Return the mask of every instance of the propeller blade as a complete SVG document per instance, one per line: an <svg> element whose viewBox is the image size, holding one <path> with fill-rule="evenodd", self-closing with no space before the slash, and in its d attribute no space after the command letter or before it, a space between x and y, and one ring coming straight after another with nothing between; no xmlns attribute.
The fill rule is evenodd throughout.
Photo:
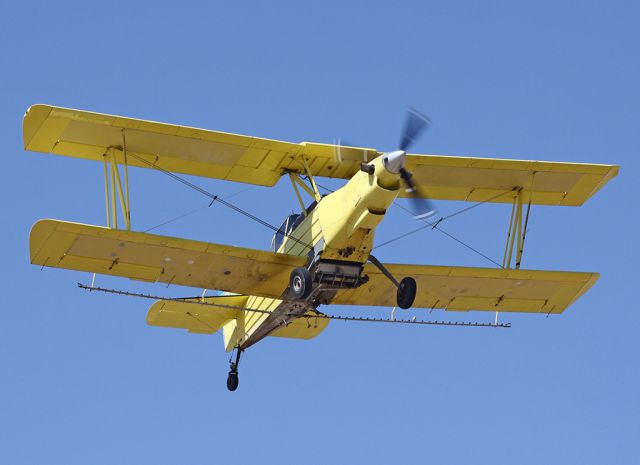
<svg viewBox="0 0 640 465"><path fill-rule="evenodd" d="M410 197L410 200L413 206L414 214L413 218L416 220L427 220L437 215L437 211L432 201L428 198Z"/></svg>
<svg viewBox="0 0 640 465"><path fill-rule="evenodd" d="M410 148L425 130L429 127L431 123L430 119L413 108L409 108L407 112L406 120L399 147L399 150L406 151Z"/></svg>
<svg viewBox="0 0 640 465"><path fill-rule="evenodd" d="M336 139L334 142L334 160L336 164L336 166L342 163L343 158L342 153L342 148L343 144L341 139Z"/></svg>
<svg viewBox="0 0 640 465"><path fill-rule="evenodd" d="M415 193L416 189L415 185L412 179L412 175L406 168L402 167L400 170L400 176L407 186L406 192L411 193Z"/></svg>
<svg viewBox="0 0 640 465"><path fill-rule="evenodd" d="M400 176L406 185L405 191L410 194L409 198L412 205L412 209L414 214L414 219L419 220L424 220L436 215L437 211L433 202L428 198L423 197L418 194L416 186L412 178L412 174L403 167L400 171Z"/></svg>
<svg viewBox="0 0 640 465"><path fill-rule="evenodd" d="M357 144L353 144L341 138L335 140L334 147L334 159L336 162L336 164L340 164L343 160L348 152L345 148L351 149L355 148L364 147ZM361 155L362 161L366 163L370 161L368 158L367 151L362 149Z"/></svg>

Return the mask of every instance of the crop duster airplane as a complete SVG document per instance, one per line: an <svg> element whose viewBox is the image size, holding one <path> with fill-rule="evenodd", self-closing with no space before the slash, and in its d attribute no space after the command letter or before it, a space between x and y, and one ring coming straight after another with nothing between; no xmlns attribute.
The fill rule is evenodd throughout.
<svg viewBox="0 0 640 465"><path fill-rule="evenodd" d="M146 282L158 282L225 291L223 296L158 300L152 304L146 320L150 325L183 328L195 333L214 333L222 327L225 349L232 353L227 389L237 389L240 353L267 336L309 339L324 331L330 319L351 319L319 313L318 306L331 304L496 312L496 324L478 324L498 327L497 312L561 313L596 282L598 273L530 270L519 269L531 205L580 206L619 172L617 166L607 165L410 154L406 152L428 125L428 120L410 109L398 149L383 153L373 149L303 142L298 144L36 104L23 116L24 149L99 161L104 166L106 227L47 219L38 221L30 232L30 259L36 265L125 277ZM283 176L289 177L302 209L299 214L288 215L275 234L270 252L131 231L128 173L129 166L157 169L211 196L214 200L265 223L225 200L214 196L175 174L179 173L272 187ZM380 263L372 254L375 230L397 197L410 197L419 220L427 222L433 210L430 199L506 203L512 207L502 267L489 268ZM347 179L346 185L328 195L321 195L314 180L318 177ZM309 194L314 201L306 207L301 192Z"/></svg>

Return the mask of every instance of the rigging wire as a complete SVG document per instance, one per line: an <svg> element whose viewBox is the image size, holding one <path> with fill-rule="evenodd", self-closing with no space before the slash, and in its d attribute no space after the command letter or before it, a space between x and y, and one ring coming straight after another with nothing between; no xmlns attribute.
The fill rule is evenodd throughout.
<svg viewBox="0 0 640 465"><path fill-rule="evenodd" d="M173 218L158 224L143 231L145 233L147 233L154 230L171 223L181 219L209 208L212 205L210 204L189 211Z"/></svg>
<svg viewBox="0 0 640 465"><path fill-rule="evenodd" d="M278 232L278 228L247 211L200 187L184 178L162 168L155 164L131 152L131 156L185 185L212 199L207 208L211 206L216 201L229 208L270 229L275 232ZM496 265L502 268L502 265L468 244L440 228L439 223L454 216L458 215L490 201L513 190L513 188L484 201L463 209L450 215L441 218L434 223L431 222L426 219L421 219L426 225L422 227L391 240L385 242L374 247L373 249L382 247L428 227L435 229L444 234L465 247ZM312 246L284 232L284 236L309 249L314 249ZM189 215L201 210L198 209L163 223L165 224ZM411 214L413 214L410 210L398 204L398 207ZM330 192L334 191L321 185L316 183L320 187Z"/></svg>
<svg viewBox="0 0 640 465"><path fill-rule="evenodd" d="M209 208L215 202L221 203L223 205L278 233L279 229L266 221L239 207L225 200L219 196L208 191L200 187L184 178L162 168L154 163L150 162L139 156L132 153L128 154L154 169L159 171L179 182L210 198ZM284 236L309 249L313 249L314 247L284 232Z"/></svg>
<svg viewBox="0 0 640 465"><path fill-rule="evenodd" d="M438 225L446 220L466 212L481 205L492 201L506 194L515 190L516 189L510 189L499 193L486 200L474 204L468 207L463 208L432 223L426 219L420 219L425 223L425 225L403 234L397 237L377 245L371 250L376 249L384 246L404 238L415 233L428 228L435 229L465 247L499 267L502 268L502 265L478 250L444 230ZM317 186L331 193L335 191L316 182ZM413 213L408 209L397 203L396 204L399 208L413 215Z"/></svg>
<svg viewBox="0 0 640 465"><path fill-rule="evenodd" d="M472 246L439 227L439 223L443 222L443 217L435 222L431 222L425 218L420 220L427 224L423 226L407 233L399 237L390 240L378 245L374 248L382 247L421 230L431 227L431 229L435 229L453 240L499 267L502 268L502 265L496 261ZM399 205L397 206L412 215L414 214L408 209Z"/></svg>
<svg viewBox="0 0 640 465"><path fill-rule="evenodd" d="M453 213L442 218L442 220L446 220L468 211L479 206L492 201L510 192L514 192L519 189L515 187L511 189L508 189L493 196L483 201L478 202L470 206L461 209Z"/></svg>
<svg viewBox="0 0 640 465"><path fill-rule="evenodd" d="M426 219L421 219L422 222L426 223L425 225L403 234L397 237L387 241L374 247L374 249L384 246L420 231L428 228L435 229L482 257L499 267L502 268L502 265L485 254L446 231L440 227L440 223L446 220L484 204L492 201L510 192L514 192L514 189L508 189L483 201L462 209L444 217L442 217L433 223ZM401 209L412 215L414 214L408 209L399 204L395 204Z"/></svg>
<svg viewBox="0 0 640 465"><path fill-rule="evenodd" d="M172 223L181 219L199 212L211 207L213 203L209 203L209 204L189 211L172 218L145 230L142 232L146 233L159 228L168 224ZM234 197L249 190L254 188L256 186L251 186L240 190L226 197L229 198Z"/></svg>

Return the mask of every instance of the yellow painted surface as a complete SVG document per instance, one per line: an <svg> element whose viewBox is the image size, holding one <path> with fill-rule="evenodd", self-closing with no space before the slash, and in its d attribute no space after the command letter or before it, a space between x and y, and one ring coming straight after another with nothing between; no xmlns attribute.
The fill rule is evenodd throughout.
<svg viewBox="0 0 640 465"><path fill-rule="evenodd" d="M172 300L158 300L150 308L147 315L147 323L153 326L187 329L191 333L213 334L224 326L227 337L229 350L248 337L252 331L251 326L256 324L260 319L254 317L259 313L229 308L225 306L242 307L248 306L264 310L277 306L273 298L271 303L257 302L248 302L252 297L244 295L227 295L215 297L195 298L191 302L203 301L207 305L200 305ZM325 329L330 320L323 318L319 318L310 312L307 316L294 321L273 333L272 336L279 337L303 339L310 339L316 336ZM233 335L234 331L240 327L244 329ZM234 324L228 325L232 320ZM239 325L237 320L242 320ZM253 318L253 324L249 321ZM216 304L222 305L217 308Z"/></svg>
<svg viewBox="0 0 640 465"><path fill-rule="evenodd" d="M340 189L324 197L284 241L277 252L296 255L307 256L312 246L323 240L322 258L362 262L366 261L373 244L374 235L373 231L382 220L387 209L397 197L400 186L397 176L389 175L382 165L382 161L379 157L371 163L376 167L373 175L359 171ZM343 251L348 248L354 249L347 254Z"/></svg>
<svg viewBox="0 0 640 465"><path fill-rule="evenodd" d="M197 333L213 334L228 322L234 319L240 314L242 310L235 310L225 307L217 307L212 304L218 303L224 305L242 307L246 304L247 296L233 296L207 297L200 299L196 298L192 301L204 301L208 305L198 305L172 300L158 300L150 308L147 315L147 324L154 326L181 328Z"/></svg>
<svg viewBox="0 0 640 465"><path fill-rule="evenodd" d="M387 208L392 204L398 194L400 185L397 176L390 176L382 165L381 157L372 162L375 168L374 174L370 175L360 170L342 188L324 197L312 215L319 223L324 241L324 252L321 258L362 262L366 261L373 245L375 227L382 221ZM344 252L346 248L353 248L353 252L347 255Z"/></svg>
<svg viewBox="0 0 640 465"><path fill-rule="evenodd" d="M118 164L123 162L122 143L125 134L129 165L149 167L136 156L169 171L264 185L274 185L283 173L292 171L349 180L344 187L325 197L302 221L290 237L285 237L278 253L54 220L41 220L34 225L30 237L30 258L33 264L209 289L217 289L240 295L205 297L205 301L271 312L279 308L293 268L306 265L312 247L326 259L365 263L372 248L375 230L398 195L405 195L398 178L382 167L381 153L373 149L342 147L338 156L334 145L307 143L291 143L35 104L25 115L23 131L25 149L102 161L109 147ZM423 195L436 199L483 201L502 193L494 202L512 202L519 191L524 203L551 205L580 205L617 174L618 166L421 155L407 155L407 165ZM470 310L539 313L561 313L597 281L598 273L588 273L390 264L386 267L399 280L408 275L416 279L419 288L414 307L466 311ZM199 333L214 333L222 327L226 351L241 345L254 335L249 345L282 322L274 317L255 334L270 314L172 301L155 302L146 317L149 325L182 328ZM369 281L357 289L339 291L331 303L340 304L395 307L396 287L371 264L363 265ZM273 336L309 339L324 331L329 321L308 314L274 331ZM374 165L373 175L359 170L361 161ZM288 311L284 304L278 312Z"/></svg>
<svg viewBox="0 0 640 465"><path fill-rule="evenodd" d="M274 311L281 302L278 298L286 290L291 270L295 267L304 265L306 258L290 255L148 234L53 220L41 220L33 226L30 237L31 263L38 265L119 276L152 282L161 282L210 289L218 289L243 295L234 295L204 298L209 303L221 303L261 310ZM149 310L147 321L149 325L180 328L199 333L212 333L223 327L228 351L248 338L268 315L264 313L230 309L172 301L157 301ZM306 330L296 323L278 332L277 336L308 339L318 334L326 327L328 320L322 320Z"/></svg>
<svg viewBox="0 0 640 465"><path fill-rule="evenodd" d="M463 311L468 310L557 314L562 312L593 285L600 276L596 273L461 267L387 264L389 271L399 280L407 276L413 277L417 283L417 294L414 307L429 308ZM396 287L372 265L366 264L364 273L370 277L370 281L357 289L340 291L332 303L339 304L383 306L392 307L396 305Z"/></svg>
<svg viewBox="0 0 640 465"><path fill-rule="evenodd" d="M292 157L301 152L302 146L296 144L141 120L34 104L26 113L23 126L23 138L25 149L87 159L101 160L108 147L119 147L123 145L122 131L125 130L129 165L148 168L149 164L139 161L136 156L169 171L264 185L274 185L281 176L281 167L286 166L292 162ZM118 155L118 162L123 163L121 151Z"/></svg>
<svg viewBox="0 0 640 465"><path fill-rule="evenodd" d="M23 123L24 149L101 161L108 147L122 147L122 136L125 131L130 165L149 168L148 164L136 160L135 155L168 171L268 186L274 185L287 170L304 173L304 166L299 157L303 156L313 176L349 179L359 171L361 161L369 162L383 153L374 149L341 147L337 156L337 147L330 144L292 143L70 109L35 104L27 110ZM437 200L458 200L483 201L514 188L522 188L527 203L530 195L533 204L556 205L581 205L618 173L618 167L614 165L551 162L433 155L408 155L407 164L423 194ZM512 202L513 194L506 194L492 201L497 202ZM117 162L123 163L122 151L116 151Z"/></svg>
<svg viewBox="0 0 640 465"><path fill-rule="evenodd" d="M288 325L277 330L269 336L300 339L310 339L319 335L329 325L329 320L325 318L319 318L310 313L307 315L299 318L289 323Z"/></svg>
<svg viewBox="0 0 640 465"><path fill-rule="evenodd" d="M255 332L269 315L269 314L261 312L253 312L249 310L244 310L232 320L226 323L223 328L225 351L231 351L235 347L242 344ZM308 315L292 321L287 325L273 332L270 336L301 339L310 339L320 334L329 324L329 320L315 317L310 311ZM245 306L249 308L254 309L273 312L282 302L282 300L253 296L243 296L246 300Z"/></svg>
<svg viewBox="0 0 640 465"><path fill-rule="evenodd" d="M230 352L243 340L245 336L244 325L244 311L234 319L230 321L223 326L223 339L225 350L226 352Z"/></svg>
<svg viewBox="0 0 640 465"><path fill-rule="evenodd" d="M238 339L236 343L243 342L254 333L269 315L265 313L246 311L244 314L244 333L242 334L242 338ZM273 312L283 300L250 295L246 307L266 311ZM288 284L281 289L283 293L288 285Z"/></svg>
<svg viewBox="0 0 640 465"><path fill-rule="evenodd" d="M254 294L278 298L287 287L290 273L293 268L304 265L304 258L258 250L121 230L54 220L41 220L33 226L30 236L30 248L31 262L38 265L126 277L147 281L168 283L210 289L217 289L240 294Z"/></svg>
<svg viewBox="0 0 640 465"><path fill-rule="evenodd" d="M412 173L421 193L433 199L480 201L485 201L501 193L507 193L491 201L505 203L512 202L516 192L508 192L516 188L522 188L525 202L533 204L575 206L581 205L617 174L619 166L610 165L520 160L426 155L407 155L406 167Z"/></svg>

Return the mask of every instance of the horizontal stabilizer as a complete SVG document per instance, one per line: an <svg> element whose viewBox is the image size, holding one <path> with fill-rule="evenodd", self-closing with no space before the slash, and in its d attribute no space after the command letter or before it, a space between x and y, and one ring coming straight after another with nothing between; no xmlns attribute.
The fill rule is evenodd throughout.
<svg viewBox="0 0 640 465"><path fill-rule="evenodd" d="M191 299L192 302L203 301L206 305L198 305L177 300L160 300L155 302L148 311L147 320L148 325L156 326L187 329L189 332L198 333L212 334L219 330L223 325L241 315L241 311L229 307L243 307L247 300L247 296L237 295L226 296L198 298Z"/></svg>
<svg viewBox="0 0 640 465"><path fill-rule="evenodd" d="M190 299L191 303L178 300L160 300L155 302L148 311L147 320L148 325L185 329L193 333L213 334L229 322L233 320L247 320L252 312L235 307L243 307L247 304L248 296L240 295L224 295L226 296L208 297ZM298 318L273 332L270 336L287 338L304 339L311 339L321 333L329 323L329 319L316 317L310 311L309 314ZM204 304L197 304L193 302L204 302ZM241 323L239 327L246 327Z"/></svg>

